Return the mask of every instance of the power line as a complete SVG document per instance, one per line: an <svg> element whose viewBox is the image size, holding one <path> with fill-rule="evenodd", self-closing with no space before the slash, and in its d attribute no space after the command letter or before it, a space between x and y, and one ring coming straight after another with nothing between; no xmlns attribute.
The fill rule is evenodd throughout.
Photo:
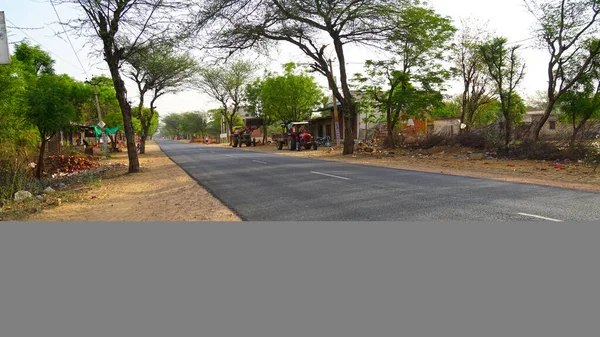
<svg viewBox="0 0 600 337"><path fill-rule="evenodd" d="M12 22L10 20L6 19L6 21L13 25L15 29L16 28L19 29L21 32L33 41L44 48L45 49L51 54L52 54L58 58L59 58L75 68L79 68L73 64L65 59L63 58L59 55L51 51L50 50L50 49L45 47L43 44L36 40L32 37L25 31L21 28L16 25Z"/></svg>
<svg viewBox="0 0 600 337"><path fill-rule="evenodd" d="M74 48L69 36L67 33L57 11L55 6L52 0L49 0L55 12L61 26L74 53L82 69L86 76L87 78L88 76L87 72L85 69L77 53Z"/></svg>

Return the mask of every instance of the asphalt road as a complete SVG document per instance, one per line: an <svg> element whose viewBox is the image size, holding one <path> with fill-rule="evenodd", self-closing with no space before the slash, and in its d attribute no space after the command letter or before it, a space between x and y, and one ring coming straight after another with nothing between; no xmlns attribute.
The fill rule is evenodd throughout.
<svg viewBox="0 0 600 337"><path fill-rule="evenodd" d="M244 220L255 221L346 221L350 220L365 221L438 221L581 221L600 220L600 193L448 175L324 161L230 148L222 148L160 140L156 140L162 150L191 176Z"/></svg>

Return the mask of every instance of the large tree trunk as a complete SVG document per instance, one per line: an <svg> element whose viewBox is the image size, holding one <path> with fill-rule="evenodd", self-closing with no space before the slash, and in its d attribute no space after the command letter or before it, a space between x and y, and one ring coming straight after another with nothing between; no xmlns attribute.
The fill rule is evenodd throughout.
<svg viewBox="0 0 600 337"><path fill-rule="evenodd" d="M36 168L36 177L39 181L41 179L44 168L44 155L47 142L46 136L42 136L41 139L41 145L39 153L38 162L38 164Z"/></svg>
<svg viewBox="0 0 600 337"><path fill-rule="evenodd" d="M140 149L140 153L145 154L145 147L146 141L148 138L148 133L150 125L147 125L143 126L143 134L141 137Z"/></svg>
<svg viewBox="0 0 600 337"><path fill-rule="evenodd" d="M122 113L126 140L129 164L128 173L135 173L139 172L139 161L136 149L134 129L132 123L132 110L130 105L127 101L127 92L124 81L123 81L119 72L118 62L118 58L110 52L110 48L105 47L105 57L108 64L115 89L117 99Z"/></svg>
<svg viewBox="0 0 600 337"><path fill-rule="evenodd" d="M140 95L140 102L138 108L138 119L139 119L142 126L142 130L143 134L140 141L140 149L139 154L144 154L145 152L145 144L146 134L147 124L143 115L143 106L144 100L142 92Z"/></svg>
<svg viewBox="0 0 600 337"><path fill-rule="evenodd" d="M548 104L541 119L539 121L534 127L533 140L537 142L539 139L540 134L541 130L546 122L548 120L552 110L554 104Z"/></svg>
<svg viewBox="0 0 600 337"><path fill-rule="evenodd" d="M505 120L505 137L504 141L505 149L508 150L509 142L510 144L511 134L511 124L510 117L507 112L504 114Z"/></svg>
<svg viewBox="0 0 600 337"><path fill-rule="evenodd" d="M384 142L384 147L389 148L394 148L395 146L394 131L394 126L392 120L391 109L388 108L386 114L387 135L387 136Z"/></svg>
<svg viewBox="0 0 600 337"><path fill-rule="evenodd" d="M353 117L355 116L355 106L353 103L343 104L344 122L344 132L343 155L352 154L354 150L354 146L353 127L354 121Z"/></svg>

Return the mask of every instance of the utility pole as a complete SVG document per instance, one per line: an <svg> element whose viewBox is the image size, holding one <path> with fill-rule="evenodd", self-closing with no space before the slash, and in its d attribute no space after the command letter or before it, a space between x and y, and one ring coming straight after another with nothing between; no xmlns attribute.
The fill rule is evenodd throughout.
<svg viewBox="0 0 600 337"><path fill-rule="evenodd" d="M106 134L104 130L105 123L102 120L101 112L98 98L97 89L97 83L93 82L94 93L95 97L96 107L99 121L98 126L101 127L102 132L103 148L104 153L108 153L107 139Z"/></svg>
<svg viewBox="0 0 600 337"><path fill-rule="evenodd" d="M340 134L339 117L336 99L334 89L334 88L330 83L330 88L332 91L332 98L334 113L336 141L338 147L340 144ZM332 60L330 58L329 60L330 71L332 79L331 84L332 82L334 86L335 84L335 78L333 74Z"/></svg>

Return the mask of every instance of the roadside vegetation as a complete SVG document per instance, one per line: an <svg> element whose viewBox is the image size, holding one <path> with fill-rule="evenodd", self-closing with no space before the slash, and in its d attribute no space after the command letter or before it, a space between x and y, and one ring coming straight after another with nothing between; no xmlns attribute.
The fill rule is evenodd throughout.
<svg viewBox="0 0 600 337"><path fill-rule="evenodd" d="M145 142L159 129L161 136L176 139L219 139L224 130L232 133L249 116L264 120L262 145L268 142L268 135L279 132L279 123L327 116L334 105L346 122L340 128L344 142L339 150L346 156L369 148L373 153L392 152L401 149L427 149L457 145L497 157L585 163L597 167L600 159L600 22L600 5L597 0L523 1L536 23L536 28L517 43L486 29L486 23L470 19L454 22L425 3L417 0L374 1L370 0L315 1L153 0L106 0L96 1L58 0L54 3L79 7L81 16L67 19L65 32L86 38L109 69L108 74L82 82L54 71L54 61L47 52L24 41L14 45L11 65L0 65L0 207L10 207L18 191L30 191L33 198L62 177L48 167L47 141L80 125L96 125L100 118L110 129L119 127L124 136L122 147L127 153L129 173L140 172L139 156L145 154ZM191 89L209 96L219 108L159 115L156 102L165 95ZM547 50L547 77L539 79L548 89L526 98L521 82L528 69L521 53L526 46ZM402 130L413 120L438 120L451 117L459 121L453 132L422 133L407 139ZM258 60L271 54L280 45L292 46L305 60L280 60L282 72L265 71ZM348 70L348 57L357 46L376 51L379 59L365 60L362 73L351 76ZM92 168L110 153L95 157L73 152L65 145L60 155L74 155ZM353 121L359 118L360 124L373 126L357 143L353 136ZM139 102L128 101L124 78L134 81ZM565 125L550 138L543 131L551 123ZM460 93L449 94L450 86L458 82ZM113 152L117 147L115 134L109 134ZM326 80L327 88L318 86L318 79ZM533 117L525 112L534 110L541 112Z"/></svg>

